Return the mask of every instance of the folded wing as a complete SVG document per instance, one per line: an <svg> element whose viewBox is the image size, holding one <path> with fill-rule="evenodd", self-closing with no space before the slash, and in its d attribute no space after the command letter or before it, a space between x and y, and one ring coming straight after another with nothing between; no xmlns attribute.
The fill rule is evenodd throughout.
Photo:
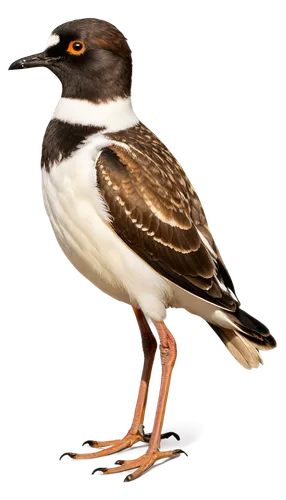
<svg viewBox="0 0 286 500"><path fill-rule="evenodd" d="M140 123L133 143L129 137L128 146L119 141L107 148L103 149L96 163L98 187L109 209L112 219L111 224L114 230L129 247L159 273L180 287L206 300L231 311L235 310L238 304L231 279L223 263L208 227L205 215L200 202L184 171L164 145Z"/></svg>

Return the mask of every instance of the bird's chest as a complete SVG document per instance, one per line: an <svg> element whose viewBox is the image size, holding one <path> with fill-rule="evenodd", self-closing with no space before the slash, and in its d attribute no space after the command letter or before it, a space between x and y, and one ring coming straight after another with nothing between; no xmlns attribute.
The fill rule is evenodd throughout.
<svg viewBox="0 0 286 500"><path fill-rule="evenodd" d="M108 225L109 218L105 204L97 188L96 171L96 160L102 148L107 146L110 141L102 135L96 134L87 140L67 158L55 161L46 168L42 168L42 181L44 204L57 239L63 251L75 267L92 282L104 290L104 283L112 283L114 279L109 270L106 255L106 247L111 245L110 239L114 236Z"/></svg>

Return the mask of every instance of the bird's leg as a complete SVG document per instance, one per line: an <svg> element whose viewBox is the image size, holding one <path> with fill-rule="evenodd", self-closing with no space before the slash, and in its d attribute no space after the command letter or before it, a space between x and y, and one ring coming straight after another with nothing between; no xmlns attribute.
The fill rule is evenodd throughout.
<svg viewBox="0 0 286 500"><path fill-rule="evenodd" d="M160 391L157 406L153 430L151 437L147 454L151 454L160 448L160 439L165 413L168 395L172 372L177 356L177 349L175 340L163 322L154 322L160 338L160 351L162 370Z"/></svg>
<svg viewBox="0 0 286 500"><path fill-rule="evenodd" d="M141 310L133 307L131 311L137 324L141 336L143 360L143 364L137 389L135 398L135 402L130 424L128 430L124 436L107 440L105 439L94 439L86 441L82 444L86 451L80 452L68 452L67 454L72 461L93 460L111 455L127 448L144 443L143 428L144 428L148 412L148 405L150 389L152 382L157 349L157 341Z"/></svg>
<svg viewBox="0 0 286 500"><path fill-rule="evenodd" d="M134 435L139 433L144 437L143 425L147 401L149 385L153 364L157 347L157 342L142 311L134 306L133 308L134 312L138 323L141 335L143 352L144 352L144 362L138 396L133 419L132 424L128 433Z"/></svg>
<svg viewBox="0 0 286 500"><path fill-rule="evenodd" d="M185 452L179 449L163 452L159 451L162 429L171 378L172 371L175 363L177 353L175 340L163 322L154 322L160 338L160 348L162 371L161 383L158 401L153 430L150 440L147 452L142 456L134 460L119 460L115 463L120 467L110 468L96 468L93 473L99 470L106 474L110 474L124 471L132 469L136 469L136 471L126 477L124 481L132 481L140 476L154 464L157 460L172 457L176 457Z"/></svg>

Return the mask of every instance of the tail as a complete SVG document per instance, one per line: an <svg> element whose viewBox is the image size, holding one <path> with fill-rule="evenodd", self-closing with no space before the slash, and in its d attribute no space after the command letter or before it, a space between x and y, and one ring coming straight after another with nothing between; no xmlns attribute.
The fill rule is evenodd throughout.
<svg viewBox="0 0 286 500"><path fill-rule="evenodd" d="M267 327L244 311L238 308L235 313L223 311L221 317L221 324L209 324L224 343L229 351L242 366L247 369L257 368L263 361L258 350L269 350L276 347L276 342L274 338L270 333Z"/></svg>

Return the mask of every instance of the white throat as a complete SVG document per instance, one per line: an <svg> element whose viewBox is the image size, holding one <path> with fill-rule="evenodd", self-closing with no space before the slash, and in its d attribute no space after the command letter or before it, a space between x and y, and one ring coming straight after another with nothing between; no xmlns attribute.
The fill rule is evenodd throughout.
<svg viewBox="0 0 286 500"><path fill-rule="evenodd" d="M139 121L132 108L131 99L130 97L126 98L119 98L103 103L96 104L87 100L67 98L61 98L56 108L52 118L71 124L75 124L79 125L88 126L104 127L106 132L114 132L126 129L135 126Z"/></svg>

